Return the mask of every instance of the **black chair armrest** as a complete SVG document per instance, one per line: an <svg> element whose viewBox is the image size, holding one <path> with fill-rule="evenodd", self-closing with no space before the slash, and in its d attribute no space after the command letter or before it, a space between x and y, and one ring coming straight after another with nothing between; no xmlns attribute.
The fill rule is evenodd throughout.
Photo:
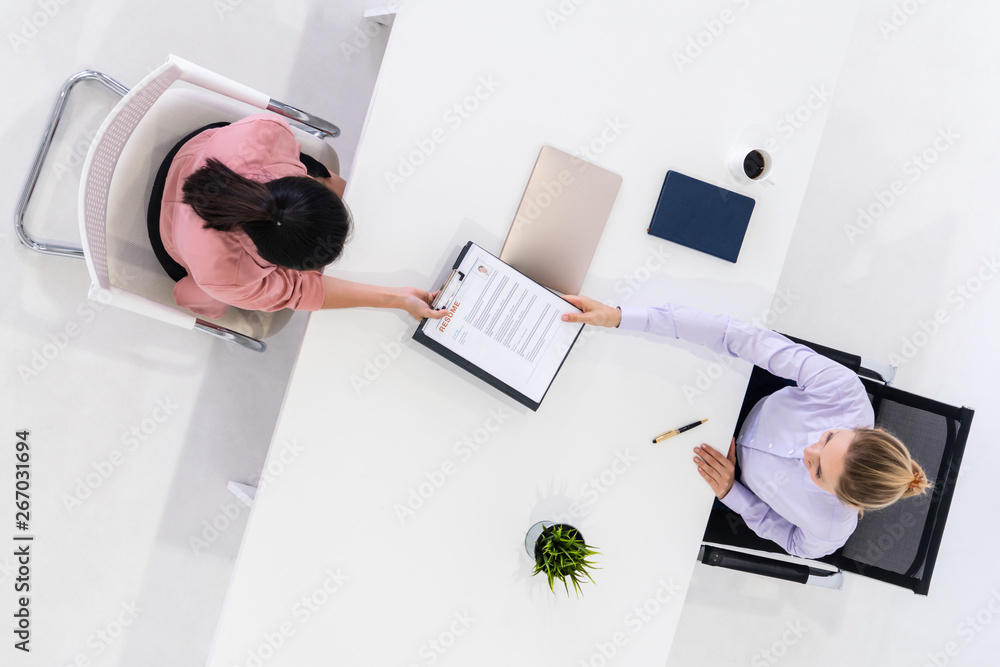
<svg viewBox="0 0 1000 667"><path fill-rule="evenodd" d="M698 560L705 564L755 574L781 579L792 582L803 584L807 583L812 568L808 566L720 548L703 544L699 552Z"/></svg>

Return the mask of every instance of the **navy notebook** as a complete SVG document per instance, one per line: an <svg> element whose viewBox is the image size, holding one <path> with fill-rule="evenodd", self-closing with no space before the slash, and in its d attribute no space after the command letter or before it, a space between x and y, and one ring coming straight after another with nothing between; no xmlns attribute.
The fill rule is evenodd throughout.
<svg viewBox="0 0 1000 667"><path fill-rule="evenodd" d="M648 231L652 235L707 253L734 263L736 263L755 203L754 199L690 177L675 171L668 171Z"/></svg>

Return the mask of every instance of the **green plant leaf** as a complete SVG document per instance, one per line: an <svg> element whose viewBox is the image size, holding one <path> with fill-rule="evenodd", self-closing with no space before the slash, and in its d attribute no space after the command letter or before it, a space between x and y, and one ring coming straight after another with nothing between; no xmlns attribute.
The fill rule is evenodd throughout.
<svg viewBox="0 0 1000 667"><path fill-rule="evenodd" d="M597 569L594 562L587 557L601 554L581 539L579 531L559 525L545 529L537 541L536 560L532 574L536 575L541 572L545 572L550 588L554 593L554 582L556 578L562 582L567 593L571 582L578 598L582 592L583 577L595 584L593 578L587 570L591 568Z"/></svg>

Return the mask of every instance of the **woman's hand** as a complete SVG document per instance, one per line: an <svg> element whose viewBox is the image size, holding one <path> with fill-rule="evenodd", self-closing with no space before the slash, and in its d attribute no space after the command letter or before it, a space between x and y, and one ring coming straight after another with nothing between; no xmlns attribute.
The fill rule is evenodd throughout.
<svg viewBox="0 0 1000 667"><path fill-rule="evenodd" d="M735 438L733 438L727 456L724 457L713 448L707 445L694 448L695 455L694 460L698 467L698 471L715 492L717 498L721 500L726 496L734 484L735 474Z"/></svg>
<svg viewBox="0 0 1000 667"><path fill-rule="evenodd" d="M431 293L414 287L406 287L397 289L397 307L404 310L417 320L425 318L434 319L439 319L445 316L448 312L442 309L436 310L429 307L438 292Z"/></svg>
<svg viewBox="0 0 1000 667"><path fill-rule="evenodd" d="M612 307L585 296L563 295L564 299L584 312L582 313L567 313L562 316L562 320L568 322L580 322L593 325L614 328L620 324L621 312L618 308Z"/></svg>

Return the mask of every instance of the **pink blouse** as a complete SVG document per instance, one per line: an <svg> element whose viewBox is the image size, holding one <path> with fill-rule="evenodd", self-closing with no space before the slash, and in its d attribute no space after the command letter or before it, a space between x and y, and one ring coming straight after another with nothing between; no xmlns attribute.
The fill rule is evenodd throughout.
<svg viewBox="0 0 1000 667"><path fill-rule="evenodd" d="M228 126L204 131L186 143L172 161L166 181L161 209L160 232L164 246L170 256L187 270L188 276L176 283L173 293L177 304L199 315L214 319L224 316L230 305L249 310L274 311L287 307L297 310L319 310L324 300L322 274L317 271L302 271L276 266L260 257L253 242L242 230L225 232L204 228L204 222L191 207L182 203L182 187L187 177L205 164L209 158L215 158L239 174L255 181L264 182L288 176L306 176L306 169L299 160L300 147L286 121L271 114L256 114Z"/></svg>

